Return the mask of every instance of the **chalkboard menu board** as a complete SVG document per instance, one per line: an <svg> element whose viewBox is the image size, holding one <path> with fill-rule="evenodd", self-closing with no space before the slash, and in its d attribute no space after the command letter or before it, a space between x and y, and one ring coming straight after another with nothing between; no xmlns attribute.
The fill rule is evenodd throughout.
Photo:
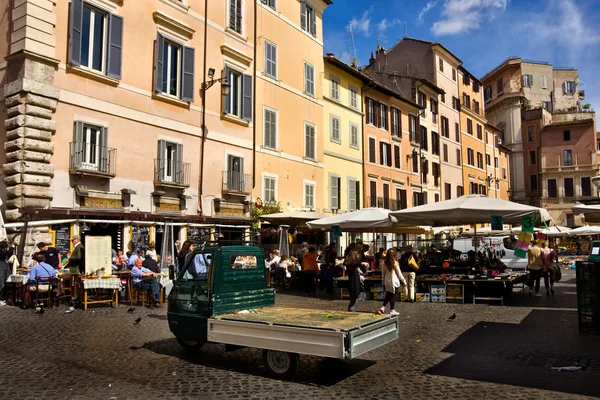
<svg viewBox="0 0 600 400"><path fill-rule="evenodd" d="M198 245L199 244L203 242L204 240L208 240L210 233L210 229L193 228L189 228L188 230L187 239L193 242Z"/></svg>
<svg viewBox="0 0 600 400"><path fill-rule="evenodd" d="M146 249L149 244L149 227L139 227L133 226L131 235L132 245L131 250L134 252L141 249Z"/></svg>
<svg viewBox="0 0 600 400"><path fill-rule="evenodd" d="M54 246L61 255L61 256L65 256L66 252L70 250L70 224L56 224L51 226L55 233L55 239Z"/></svg>

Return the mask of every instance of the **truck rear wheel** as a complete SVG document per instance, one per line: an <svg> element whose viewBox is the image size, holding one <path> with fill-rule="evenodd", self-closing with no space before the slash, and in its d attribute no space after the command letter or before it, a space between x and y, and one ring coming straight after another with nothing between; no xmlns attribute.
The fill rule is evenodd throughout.
<svg viewBox="0 0 600 400"><path fill-rule="evenodd" d="M202 342L191 340L186 340L177 338L177 342L184 348L187 350L197 350L201 348L204 344L204 342Z"/></svg>
<svg viewBox="0 0 600 400"><path fill-rule="evenodd" d="M299 367L299 354L273 350L263 350L263 358L265 366L271 375L278 378L290 378L294 376Z"/></svg>

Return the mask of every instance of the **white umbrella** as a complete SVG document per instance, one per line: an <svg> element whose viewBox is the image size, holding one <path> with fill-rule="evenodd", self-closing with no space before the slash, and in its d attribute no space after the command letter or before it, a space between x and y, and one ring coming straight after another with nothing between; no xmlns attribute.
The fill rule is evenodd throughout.
<svg viewBox="0 0 600 400"><path fill-rule="evenodd" d="M600 226L591 226L587 225L589 226L585 226L573 229L568 232L567 235L571 236L575 236L596 235L600 235Z"/></svg>
<svg viewBox="0 0 600 400"><path fill-rule="evenodd" d="M540 215L542 220L551 220L548 212L544 209L480 195L467 195L452 199L393 212L391 214L403 223L413 221L423 225L439 226L444 225L489 223L492 216L502 216L503 223L520 221L523 216L533 216Z"/></svg>
<svg viewBox="0 0 600 400"><path fill-rule="evenodd" d="M474 233L477 237L477 223L489 223L492 216L499 216L503 218L503 223L520 221L522 217L540 215L542 220L551 220L548 212L544 209L480 195L467 195L452 199L390 213L403 223L412 221L431 226L466 224L471 224L475 225ZM477 245L474 250L477 252Z"/></svg>
<svg viewBox="0 0 600 400"><path fill-rule="evenodd" d="M600 221L600 205L587 205L580 204L571 208L575 214L584 214L586 222L599 223Z"/></svg>
<svg viewBox="0 0 600 400"><path fill-rule="evenodd" d="M429 227L417 227L398 224L397 219L391 216L389 210L382 208L364 208L359 210L332 216L308 222L306 223L310 229L316 230L320 229L325 230L331 230L333 226L339 226L342 231L351 232L363 231L368 232L391 233L430 233Z"/></svg>
<svg viewBox="0 0 600 400"><path fill-rule="evenodd" d="M315 212L303 211L294 211L290 212L286 212L269 214L259 216L259 219L272 223L277 224L283 224L294 225L317 219L325 218L326 216L320 213Z"/></svg>

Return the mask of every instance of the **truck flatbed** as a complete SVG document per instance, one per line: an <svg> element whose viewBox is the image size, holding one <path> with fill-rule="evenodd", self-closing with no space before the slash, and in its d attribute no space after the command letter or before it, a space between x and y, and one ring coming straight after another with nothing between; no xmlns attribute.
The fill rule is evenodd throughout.
<svg viewBox="0 0 600 400"><path fill-rule="evenodd" d="M259 323L280 326L288 326L309 328L348 332L356 329L363 328L374 323L384 320L389 319L390 315L378 315L366 313L355 312L333 311L286 307L266 307L245 313L227 314L212 317L221 320L241 321Z"/></svg>

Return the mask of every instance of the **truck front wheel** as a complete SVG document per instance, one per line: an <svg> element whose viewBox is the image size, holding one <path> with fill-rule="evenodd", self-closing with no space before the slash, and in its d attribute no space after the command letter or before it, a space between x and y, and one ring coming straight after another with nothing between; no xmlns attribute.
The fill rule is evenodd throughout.
<svg viewBox="0 0 600 400"><path fill-rule="evenodd" d="M187 350L197 350L201 348L204 344L204 342L202 342L191 340L186 340L177 338L177 342L184 348Z"/></svg>
<svg viewBox="0 0 600 400"><path fill-rule="evenodd" d="M263 350L263 358L265 366L271 375L277 378L290 378L294 376L299 367L299 354L273 350Z"/></svg>

